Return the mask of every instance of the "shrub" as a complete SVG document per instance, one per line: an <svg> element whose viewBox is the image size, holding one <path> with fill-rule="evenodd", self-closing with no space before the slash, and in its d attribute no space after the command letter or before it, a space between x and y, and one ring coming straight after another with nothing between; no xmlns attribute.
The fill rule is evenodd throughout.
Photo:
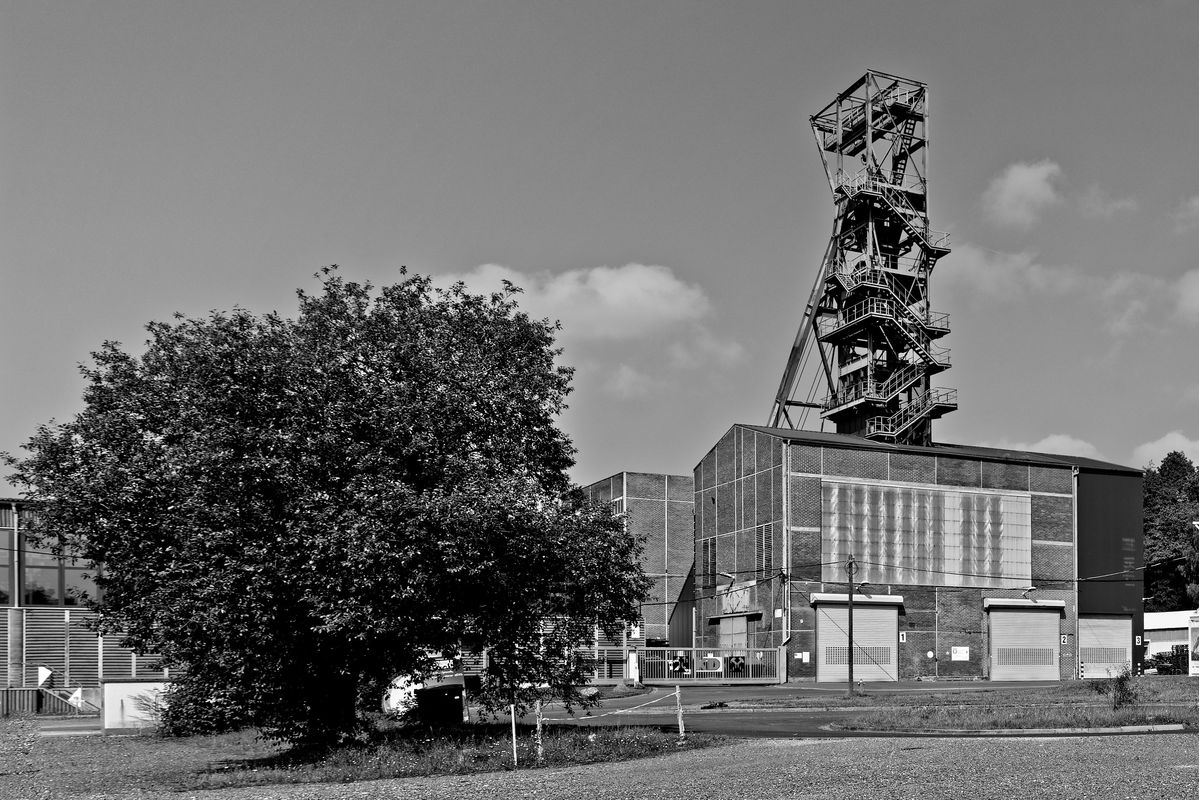
<svg viewBox="0 0 1199 800"><path fill-rule="evenodd" d="M1113 711L1129 706L1135 705L1138 699L1138 694L1131 668L1126 664L1118 674L1110 678L1090 680L1087 684L1097 693L1111 698Z"/></svg>

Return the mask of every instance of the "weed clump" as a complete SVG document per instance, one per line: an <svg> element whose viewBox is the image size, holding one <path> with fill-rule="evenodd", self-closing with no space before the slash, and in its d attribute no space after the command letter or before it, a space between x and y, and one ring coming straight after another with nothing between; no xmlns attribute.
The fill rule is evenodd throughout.
<svg viewBox="0 0 1199 800"><path fill-rule="evenodd" d="M1113 710L1134 706L1138 701L1138 692L1130 666L1125 665L1117 675L1104 679L1095 679L1087 682L1096 693L1111 698Z"/></svg>

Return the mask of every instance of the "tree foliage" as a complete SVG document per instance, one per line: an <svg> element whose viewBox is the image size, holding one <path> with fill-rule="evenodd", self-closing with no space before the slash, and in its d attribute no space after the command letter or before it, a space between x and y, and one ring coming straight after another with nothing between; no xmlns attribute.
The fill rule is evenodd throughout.
<svg viewBox="0 0 1199 800"><path fill-rule="evenodd" d="M273 736L306 743L326 743L354 732L354 698L374 708L393 675L427 675L434 657L488 648L491 666L483 688L492 704L525 701L544 684L569 698L589 665L575 650L597 621L610 631L636 616L648 586L637 560L640 546L608 510L587 505L565 475L575 451L555 423L569 390L570 369L555 365L555 325L520 313L511 287L490 296L471 295L460 285L441 291L420 275L380 289L343 280L332 267L319 274L319 293L300 292L296 319L237 311L149 324L146 350L139 358L108 341L81 370L87 381L81 413L66 423L42 426L26 446L27 458L6 457L26 495L41 505L40 535L102 568L98 577L100 626L185 671L167 716L216 709L216 720L240 716Z"/></svg>
<svg viewBox="0 0 1199 800"><path fill-rule="evenodd" d="M1175 451L1168 454L1157 467L1150 466L1144 474L1144 534L1146 611L1172 611L1199 607L1199 533L1192 523L1199 519L1199 471L1185 454Z"/></svg>

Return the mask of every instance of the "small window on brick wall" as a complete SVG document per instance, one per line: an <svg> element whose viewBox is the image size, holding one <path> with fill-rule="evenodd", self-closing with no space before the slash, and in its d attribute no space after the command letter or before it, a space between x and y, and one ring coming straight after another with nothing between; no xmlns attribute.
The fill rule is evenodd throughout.
<svg viewBox="0 0 1199 800"><path fill-rule="evenodd" d="M773 523L758 526L756 530L756 568L759 573L765 576L774 572L773 553Z"/></svg>
<svg viewBox="0 0 1199 800"><path fill-rule="evenodd" d="M611 509L613 515L620 515L625 513L625 501L623 497L622 498L618 498L611 501Z"/></svg>

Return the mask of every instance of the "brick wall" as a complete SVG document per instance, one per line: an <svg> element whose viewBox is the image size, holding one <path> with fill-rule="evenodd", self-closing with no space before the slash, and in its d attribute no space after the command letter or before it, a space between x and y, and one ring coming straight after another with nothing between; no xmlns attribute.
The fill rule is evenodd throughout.
<svg viewBox="0 0 1199 800"><path fill-rule="evenodd" d="M718 640L718 627L708 623L717 613L717 600L713 597L715 584L728 585L728 577L704 574L702 551L704 541L716 541L716 573L728 572L739 582L759 581L754 597L761 607L753 609L762 615L747 625L751 646L774 647L781 639L783 620L774 618L775 599L768 599L765 591L782 593L777 575L785 569L785 538L782 532L783 498L783 444L774 437L735 426L701 460L695 471L697 507L693 556L696 566L697 606L699 621L697 640L714 646ZM764 560L758 548L769 542L771 558ZM761 536L761 526L772 526L772 536ZM760 569L765 560L771 568L765 572Z"/></svg>
<svg viewBox="0 0 1199 800"><path fill-rule="evenodd" d="M1035 538L1048 541L1061 542L1073 542L1073 498L1067 497L1032 494L1031 507Z"/></svg>
<svg viewBox="0 0 1199 800"><path fill-rule="evenodd" d="M623 501L626 523L632 533L642 539L644 546L641 558L642 569L653 581L650 595L642 609L645 638L666 639L671 611L678 600L694 558L696 539L694 505L697 496L694 477L632 472L624 472L584 487L585 495L597 502Z"/></svg>
<svg viewBox="0 0 1199 800"><path fill-rule="evenodd" d="M980 459L792 444L749 429L734 428L702 459L695 471L695 557L699 584L699 541L718 536L718 569L749 578L756 565L755 530L760 525L774 521L774 564L781 569L789 549L788 570L792 588L787 625L773 616L773 609L784 605L783 597L757 597L762 619L749 623L751 646L771 646L789 627L788 674L791 680L812 680L816 677L815 616L807 600L812 591L844 592L846 585L820 582L822 506L821 475L863 479L862 492L879 491L865 483L879 481L1030 493L1031 561L1030 582L1038 586L1040 599L1064 599L1068 605L1060 627L1067 640L1060 648L1062 678L1074 676L1077 616L1073 603L1074 553L1073 479L1070 469ZM899 644L900 678L980 679L989 676L988 620L981 603L985 597L1019 597L1020 589L939 587L922 584L885 586L885 592L904 595L904 609L898 621L904 641ZM910 561L904 542L887 542L885 534L869 553L880 562ZM710 599L699 601L699 642L718 644L718 627L708 623L716 604ZM993 524L994 508L979 508L975 527ZM969 648L969 660L955 662L949 657L952 647ZM807 664L794 656L809 653ZM932 544L916 541L912 547Z"/></svg>
<svg viewBox="0 0 1199 800"><path fill-rule="evenodd" d="M814 629L814 618L802 592L846 590L845 584L820 583L820 568L807 566L827 560L821 549L820 528L822 524L821 475L863 478L862 493L878 490L866 484L873 480L1030 493L1030 582L1038 587L1038 598L1067 600L1067 608L1060 627L1068 641L1059 649L1064 679L1074 675L1076 610L1073 606L1074 550L1074 505L1071 469L953 456L858 450L789 443L787 453L787 531L791 552L790 575L794 589L790 622L793 637L788 660L791 679L815 679ZM984 597L1020 597L1020 589L965 588L921 585L886 586L886 591L904 595L904 613L898 618L904 641L899 645L901 678L979 679L989 675L988 620L981 604ZM884 535L860 556L888 563L905 560L904 543L890 543ZM989 506L971 511L971 530L993 523L995 509ZM952 647L969 647L970 657L965 661L951 661ZM806 651L812 654L806 666L790 657Z"/></svg>

